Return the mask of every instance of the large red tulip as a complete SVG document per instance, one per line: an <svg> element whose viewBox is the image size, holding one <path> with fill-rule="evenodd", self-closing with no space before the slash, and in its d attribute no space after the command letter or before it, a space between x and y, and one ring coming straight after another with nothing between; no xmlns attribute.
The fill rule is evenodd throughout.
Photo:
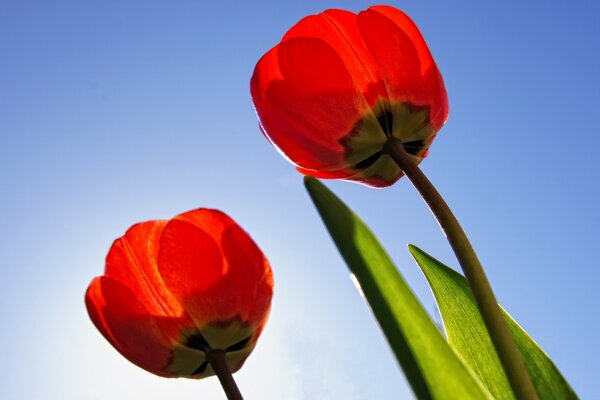
<svg viewBox="0 0 600 400"><path fill-rule="evenodd" d="M401 171L384 151L384 144L389 140L401 141L405 149L418 163L426 156L433 138L446 121L448 113L447 94L440 74L425 42L415 24L401 11L389 6L375 6L356 14L341 10L330 10L304 18L288 31L279 44L266 53L257 64L251 82L251 93L262 130L267 137L302 173L323 178L340 178L378 187L389 186L401 177Z"/></svg>
<svg viewBox="0 0 600 400"><path fill-rule="evenodd" d="M120 238L115 241L107 255L105 274L94 279L87 290L85 301L91 319L107 340L126 358L143 369L161 376L174 377L201 378L215 374L205 357L208 351L224 350L227 364L232 371L238 370L253 349L268 317L273 289L273 277L268 261L246 232L223 212L207 209L198 209L180 215L168 221L150 221L134 225Z"/></svg>

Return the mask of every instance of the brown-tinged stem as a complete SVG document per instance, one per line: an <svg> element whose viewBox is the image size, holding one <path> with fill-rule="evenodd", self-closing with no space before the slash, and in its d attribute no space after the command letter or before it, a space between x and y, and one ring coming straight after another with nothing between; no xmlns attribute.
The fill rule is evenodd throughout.
<svg viewBox="0 0 600 400"><path fill-rule="evenodd" d="M228 400L244 400L237 386L225 359L225 351L221 350L210 350L206 355L206 359L215 372L220 382Z"/></svg>
<svg viewBox="0 0 600 400"><path fill-rule="evenodd" d="M517 399L537 400L538 396L527 370L506 323L503 317L489 282L479 261L465 233L450 209L444 200L410 155L405 150L401 142L397 140L388 140L385 147L385 151L396 163L412 183L427 204L438 221L448 240L462 268L464 274L468 282L486 327L514 393Z"/></svg>

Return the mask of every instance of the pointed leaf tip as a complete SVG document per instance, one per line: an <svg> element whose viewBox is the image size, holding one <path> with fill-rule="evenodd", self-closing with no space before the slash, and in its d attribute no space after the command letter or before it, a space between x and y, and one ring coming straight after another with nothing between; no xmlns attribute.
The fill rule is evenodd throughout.
<svg viewBox="0 0 600 400"><path fill-rule="evenodd" d="M477 375L490 392L498 399L515 399L477 308L466 279L460 274L429 255L414 245L409 245L409 250L425 275L437 301L450 346L456 351ZM515 321L509 314L503 311L510 330L531 376L535 388L541 400L561 399L570 400L579 398L547 355L539 346Z"/></svg>

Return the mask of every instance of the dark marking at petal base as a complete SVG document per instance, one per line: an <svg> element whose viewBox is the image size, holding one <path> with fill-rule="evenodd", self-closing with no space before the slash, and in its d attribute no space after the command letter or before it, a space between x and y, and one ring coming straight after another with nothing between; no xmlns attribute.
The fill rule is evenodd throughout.
<svg viewBox="0 0 600 400"><path fill-rule="evenodd" d="M423 140L417 140L415 141L405 142L402 144L406 152L412 155L418 155L423 149L426 145L425 141Z"/></svg>
<svg viewBox="0 0 600 400"><path fill-rule="evenodd" d="M379 158L382 154L382 152L378 152L361 161L354 166L355 169L365 169L369 167L375 163Z"/></svg>
<svg viewBox="0 0 600 400"><path fill-rule="evenodd" d="M393 123L393 114L387 107L378 115L377 120L383 131L386 135L386 136L390 136L392 135Z"/></svg>
<svg viewBox="0 0 600 400"><path fill-rule="evenodd" d="M226 348L226 352L237 351L242 349L246 347L246 346L249 342L251 338L252 337L246 337L246 338Z"/></svg>
<svg viewBox="0 0 600 400"><path fill-rule="evenodd" d="M200 332L194 334L188 338L185 344L188 347L205 352L208 350L210 350L210 346L206 340Z"/></svg>
<svg viewBox="0 0 600 400"><path fill-rule="evenodd" d="M208 362L206 361L204 361L191 375L191 376L200 374L204 373L208 366Z"/></svg>

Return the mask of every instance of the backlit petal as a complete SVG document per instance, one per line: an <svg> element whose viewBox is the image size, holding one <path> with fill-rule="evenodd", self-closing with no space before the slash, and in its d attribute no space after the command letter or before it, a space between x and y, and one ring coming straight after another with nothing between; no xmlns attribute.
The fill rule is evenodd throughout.
<svg viewBox="0 0 600 400"><path fill-rule="evenodd" d="M215 286L222 280L227 268L217 242L211 235L188 222L174 219L167 224L161 236L158 258L158 265L160 273L173 295L186 310L197 326L201 326L206 323L213 322L213 317L221 315L222 311L214 308L208 309L204 307L209 292ZM227 297L229 293L221 293Z"/></svg>
<svg viewBox="0 0 600 400"><path fill-rule="evenodd" d="M173 294L184 306L199 328L205 325L238 319L243 323L256 324L262 322L269 308L272 290L272 278L270 268L262 253L246 233L230 218L219 211L207 209L199 209L177 216L166 225L161 236L158 263L160 272Z"/></svg>
<svg viewBox="0 0 600 400"><path fill-rule="evenodd" d="M305 175L312 176L316 178L323 179L345 179L355 174L354 172L345 169L334 171L322 171L302 168L300 167L296 167L297 171Z"/></svg>
<svg viewBox="0 0 600 400"><path fill-rule="evenodd" d="M389 6L375 6L358 14L358 26L362 37L378 66L380 74L386 83L391 99L401 103L407 101L415 105L431 107L431 120L434 130L440 129L448 116L448 109L447 96L442 78L429 51L427 45L415 24L401 11Z"/></svg>
<svg viewBox="0 0 600 400"><path fill-rule="evenodd" d="M348 11L335 9L331 9L318 14L305 17L290 29L283 37L282 41L297 37L313 38L322 40L335 50L351 76L358 90L362 93L371 108L381 98L387 98L386 88L379 74L378 68L362 39L357 24L357 15Z"/></svg>
<svg viewBox="0 0 600 400"><path fill-rule="evenodd" d="M295 37L287 40L268 52L258 63L251 82L251 88L253 99L262 127L273 144L297 165L303 168L333 170L343 168L347 163L340 140L347 135L354 125L369 108L336 50L321 39Z"/></svg>
<svg viewBox="0 0 600 400"><path fill-rule="evenodd" d="M255 325L261 324L265 318L271 302L273 287L273 276L267 259L246 232L239 225L233 225L224 231L221 242L223 252L229 268L226 276L228 288L232 289L234 293L235 309L239 310L242 321Z"/></svg>
<svg viewBox="0 0 600 400"><path fill-rule="evenodd" d="M161 376L172 376L164 370L169 364L171 357L172 342L164 335L153 317L149 315L148 311L140 302L134 293L123 284L111 277L97 277L92 282L86 293L85 300L89 315L96 326L109 342L125 357L133 363L148 371Z"/></svg>
<svg viewBox="0 0 600 400"><path fill-rule="evenodd" d="M163 229L168 221L149 221L134 225L120 238L114 242L107 256L105 275L121 282L129 288L145 306L152 315L159 316L180 316L184 311L174 297L170 293L158 271L156 260L158 255L159 239Z"/></svg>

